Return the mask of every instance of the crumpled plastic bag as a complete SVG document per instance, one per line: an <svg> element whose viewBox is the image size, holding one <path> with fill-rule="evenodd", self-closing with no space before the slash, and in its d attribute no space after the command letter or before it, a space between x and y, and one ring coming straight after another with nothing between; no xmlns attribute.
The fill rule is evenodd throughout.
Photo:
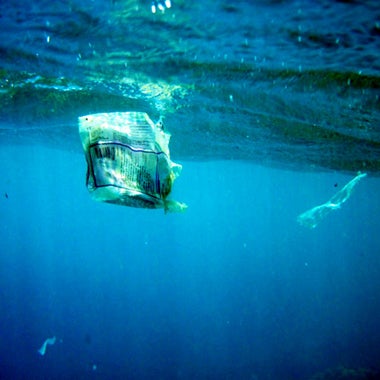
<svg viewBox="0 0 380 380"><path fill-rule="evenodd" d="M162 123L154 124L146 113L140 112L115 112L113 113L100 113L79 117L79 132L88 165L86 180L87 188L95 200L135 207L150 208L162 208L166 211L180 212L186 209L187 205L168 199L174 181L181 172L182 166L175 163L170 160L169 144L170 134L164 131Z"/></svg>

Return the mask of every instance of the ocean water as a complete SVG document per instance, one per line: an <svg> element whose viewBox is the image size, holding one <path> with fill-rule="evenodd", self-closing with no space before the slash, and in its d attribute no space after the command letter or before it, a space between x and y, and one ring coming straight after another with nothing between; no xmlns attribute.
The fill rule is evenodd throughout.
<svg viewBox="0 0 380 380"><path fill-rule="evenodd" d="M380 137L379 133L380 7L376 1L172 1L170 9L152 14L150 1L17 1L0 3L0 218L0 379L230 379L267 380L380 379L380 232ZM172 133L171 157L184 166L171 195L189 206L184 214L166 214L162 211L131 208L92 201L85 185L86 165L78 133L78 117L92 112L145 111L155 120L162 116L167 129ZM296 221L300 214L333 199L358 172L366 173L340 208L332 210L315 228L308 228ZM47 339L55 337L55 343L47 345L43 356L39 351Z"/></svg>

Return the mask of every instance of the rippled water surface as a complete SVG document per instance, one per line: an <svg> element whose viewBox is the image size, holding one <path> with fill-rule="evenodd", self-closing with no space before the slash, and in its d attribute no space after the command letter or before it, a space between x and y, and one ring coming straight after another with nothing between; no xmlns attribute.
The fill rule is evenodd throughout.
<svg viewBox="0 0 380 380"><path fill-rule="evenodd" d="M39 142L81 152L77 131L77 118L83 114L116 111L146 111L153 118L164 117L166 127L173 135L171 147L173 158L190 160L239 159L306 170L333 169L355 172L359 170L377 173L380 167L380 54L380 7L377 1L241 1L173 1L170 9L152 14L149 1L25 1L0 4L0 87L1 106L0 133L2 142Z"/></svg>

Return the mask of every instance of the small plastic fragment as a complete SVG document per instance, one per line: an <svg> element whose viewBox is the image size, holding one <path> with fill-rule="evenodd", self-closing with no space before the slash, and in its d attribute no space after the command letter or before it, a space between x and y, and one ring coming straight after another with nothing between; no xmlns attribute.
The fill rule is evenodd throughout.
<svg viewBox="0 0 380 380"><path fill-rule="evenodd" d="M46 339L42 346L41 347L38 351L38 353L42 356L44 356L46 352L47 346L50 345L54 345L56 341L56 337L54 335L54 337Z"/></svg>
<svg viewBox="0 0 380 380"><path fill-rule="evenodd" d="M297 218L297 220L301 225L312 229L316 227L331 211L339 209L343 203L347 201L350 197L354 188L359 181L367 175L366 173L361 173L359 172L356 177L349 181L346 185L324 204L315 207L301 214Z"/></svg>

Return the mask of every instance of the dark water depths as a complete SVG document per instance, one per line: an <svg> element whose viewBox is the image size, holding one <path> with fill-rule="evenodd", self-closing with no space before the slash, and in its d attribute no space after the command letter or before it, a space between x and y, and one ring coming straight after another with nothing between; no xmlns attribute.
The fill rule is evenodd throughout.
<svg viewBox="0 0 380 380"><path fill-rule="evenodd" d="M380 364L380 234L380 203L378 174L380 166L380 53L380 7L377 1L174 1L164 14L151 14L149 1L18 1L0 2L0 379L169 379L326 380L345 375L344 379L379 379ZM115 111L145 111L154 119L162 116L171 135L171 159L183 165L183 172L175 184L172 196L190 206L184 214L164 214L162 210L137 209L93 202L84 186L86 166L78 133L77 118L85 114ZM359 170L367 173L340 209L335 209L312 230L297 224L297 215L334 197ZM46 339L56 336L56 344L47 346L44 357L37 353Z"/></svg>
<svg viewBox="0 0 380 380"><path fill-rule="evenodd" d="M376 173L380 166L379 95L380 8L377 1L358 2L352 1L205 1L199 2L177 1L163 14L152 14L148 1L90 1L86 2L44 1L0 3L1 98L0 129L1 141L40 140L46 144L59 143L61 149L78 150L76 127L78 116L89 113L115 111L145 111L153 118L164 117L168 129L176 136L172 143L173 155L182 159L242 159L266 164L308 169L330 168L354 172L364 170Z"/></svg>

